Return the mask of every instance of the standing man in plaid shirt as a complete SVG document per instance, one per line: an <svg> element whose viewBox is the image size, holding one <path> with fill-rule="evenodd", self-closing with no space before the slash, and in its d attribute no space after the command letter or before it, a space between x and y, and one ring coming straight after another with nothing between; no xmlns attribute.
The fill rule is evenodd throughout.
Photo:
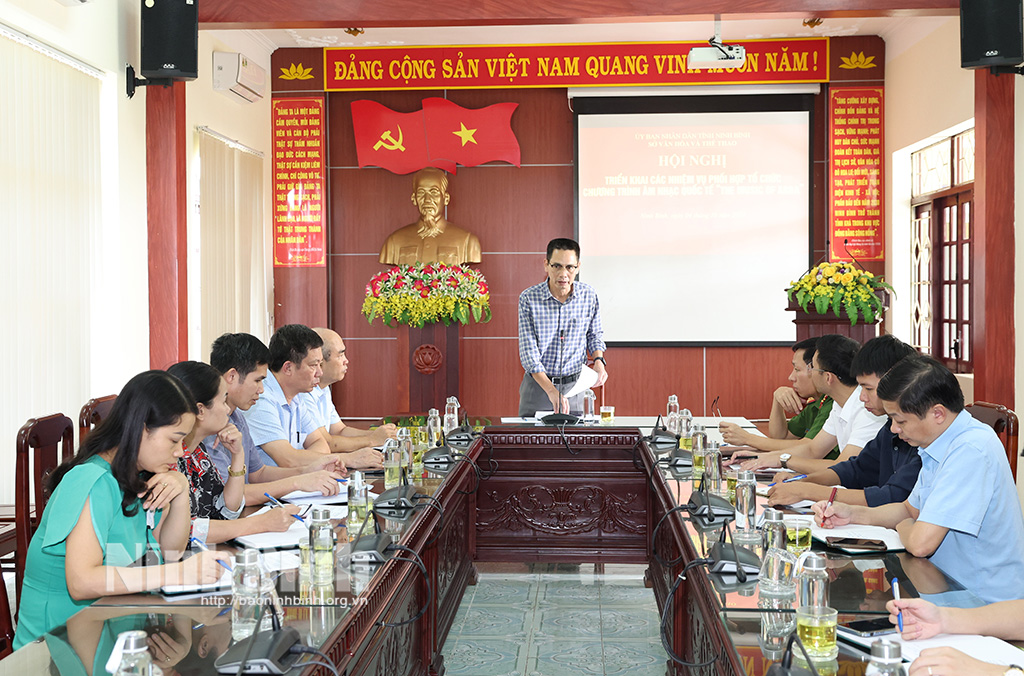
<svg viewBox="0 0 1024 676"><path fill-rule="evenodd" d="M582 411L582 394L568 399L563 395L573 387L589 354L594 360L593 367L599 375L597 386L602 386L608 377L604 355L605 348L598 297L592 286L574 280L579 270L579 244L572 239L556 238L548 243L545 262L546 280L523 291L519 299L518 316L519 354L525 373L520 389L519 417L528 417L545 410L579 415Z"/></svg>

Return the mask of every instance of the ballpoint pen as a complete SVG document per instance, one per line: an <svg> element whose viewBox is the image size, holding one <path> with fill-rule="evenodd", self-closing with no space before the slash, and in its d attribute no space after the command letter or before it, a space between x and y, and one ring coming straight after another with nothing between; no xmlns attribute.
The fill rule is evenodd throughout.
<svg viewBox="0 0 1024 676"><path fill-rule="evenodd" d="M264 494L275 506L280 507L285 507L286 505L278 499L265 492ZM292 517L301 522L305 524L305 519L299 515L291 514Z"/></svg>
<svg viewBox="0 0 1024 676"><path fill-rule="evenodd" d="M894 600L898 601L900 600L900 596L898 578L893 578L892 583L892 587ZM897 613L897 622L899 630L902 634L903 629L902 610L900 609Z"/></svg>
<svg viewBox="0 0 1024 676"><path fill-rule="evenodd" d="M773 482L766 485L769 487L775 486L778 483L787 483L803 479L808 476L805 474L802 474L785 479L781 482Z"/></svg>
<svg viewBox="0 0 1024 676"><path fill-rule="evenodd" d="M203 551L210 551L208 547L201 541L194 537L190 537L189 540L199 548ZM217 562L227 570L230 572L233 572L233 568L222 560L218 559Z"/></svg>

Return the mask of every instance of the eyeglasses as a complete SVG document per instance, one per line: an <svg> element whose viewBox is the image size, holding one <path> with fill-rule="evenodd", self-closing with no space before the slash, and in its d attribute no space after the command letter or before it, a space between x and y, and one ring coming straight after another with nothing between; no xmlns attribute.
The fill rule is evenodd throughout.
<svg viewBox="0 0 1024 676"><path fill-rule="evenodd" d="M808 367L808 371L812 371L817 372L824 374L830 373L830 371L824 369L811 367Z"/></svg>
<svg viewBox="0 0 1024 676"><path fill-rule="evenodd" d="M563 265L559 263L549 263L548 265L557 272L561 272L563 269L571 274L575 273L578 269L577 265Z"/></svg>

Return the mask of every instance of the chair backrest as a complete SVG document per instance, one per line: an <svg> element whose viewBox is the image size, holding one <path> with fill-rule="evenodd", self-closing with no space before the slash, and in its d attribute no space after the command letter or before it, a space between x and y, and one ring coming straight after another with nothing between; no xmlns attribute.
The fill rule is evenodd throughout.
<svg viewBox="0 0 1024 676"><path fill-rule="evenodd" d="M18 432L16 449L15 512L16 549L15 556L16 582L16 597L20 599L27 551L33 534L43 513L48 496L44 488L47 476L59 464L73 455L74 428L71 419L61 413L27 421Z"/></svg>
<svg viewBox="0 0 1024 676"><path fill-rule="evenodd" d="M14 623L12 619L10 606L6 583L0 577L0 659L13 652Z"/></svg>
<svg viewBox="0 0 1024 676"><path fill-rule="evenodd" d="M1018 419L1014 412L1001 405L985 402L975 402L965 408L974 418L992 427L1003 443L1013 477L1016 478L1017 464L1018 434Z"/></svg>
<svg viewBox="0 0 1024 676"><path fill-rule="evenodd" d="M90 399L81 409L79 420L79 446L81 446L89 432L104 419L109 415L117 395L106 395L108 396Z"/></svg>

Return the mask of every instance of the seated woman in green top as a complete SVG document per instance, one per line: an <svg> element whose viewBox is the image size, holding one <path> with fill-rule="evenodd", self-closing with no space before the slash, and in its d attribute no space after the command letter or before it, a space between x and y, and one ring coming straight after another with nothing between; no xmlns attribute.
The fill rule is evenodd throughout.
<svg viewBox="0 0 1024 676"><path fill-rule="evenodd" d="M190 525L188 480L177 469L177 460L182 454L182 440L194 426L196 403L177 379L163 371L148 371L131 378L117 398L109 416L87 438L75 456L54 470L46 482L50 497L28 550L14 649L21 647L67 621L70 616L102 596L142 592L173 584L200 584L218 581L224 569L217 562L229 558L225 553L205 552L182 562ZM132 565L153 558L156 565Z"/></svg>

